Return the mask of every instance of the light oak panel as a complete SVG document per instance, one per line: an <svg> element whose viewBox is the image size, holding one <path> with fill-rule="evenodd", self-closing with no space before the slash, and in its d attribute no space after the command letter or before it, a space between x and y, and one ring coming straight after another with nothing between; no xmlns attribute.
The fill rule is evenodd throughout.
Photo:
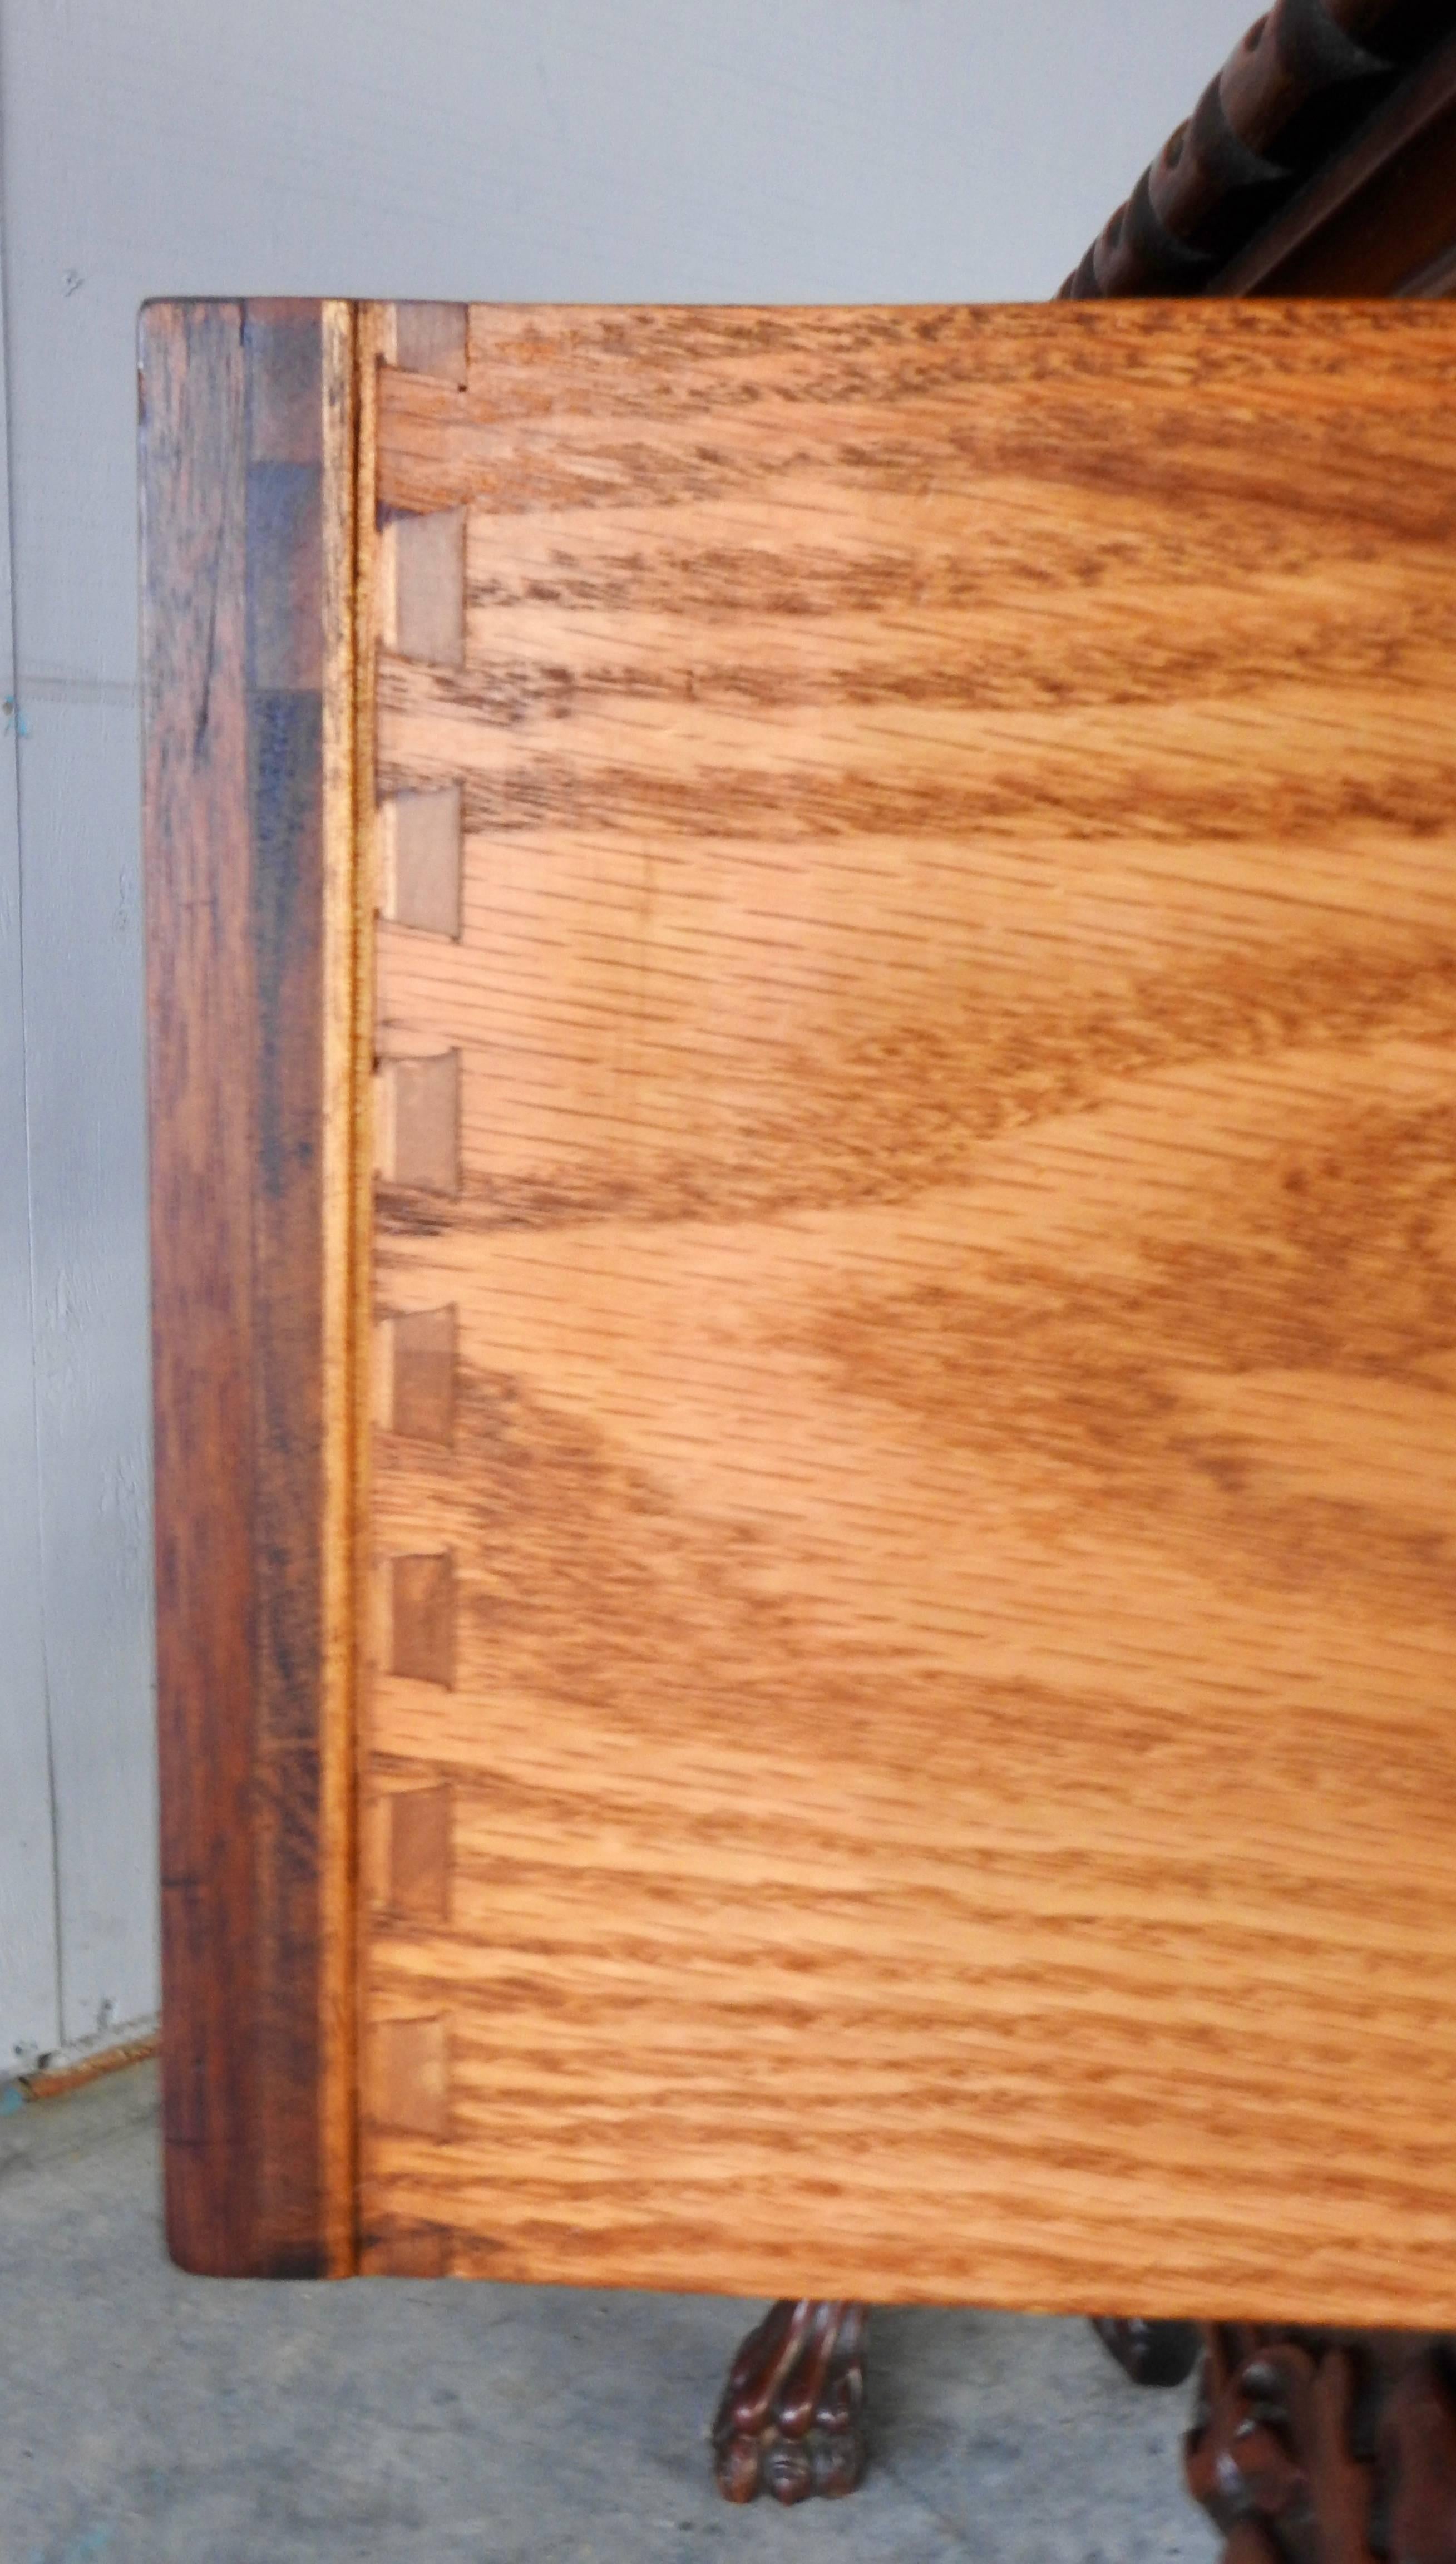
<svg viewBox="0 0 1456 2564"><path fill-rule="evenodd" d="M1451 2321L1456 2226L1447 2130L1456 2085L1452 1514L1456 1480L1456 747L1452 316L1440 310L1142 308L1029 313L471 314L467 385L382 369L376 464L383 511L460 512L466 615L459 667L381 652L374 750L381 795L460 791L459 939L380 922L375 985L381 1131L400 1130L401 1078L455 1063L453 1182L383 1140L373 1269L381 1329L453 1310L451 1440L430 1445L375 1410L371 1546L381 1566L450 1561L450 1683L376 1648L365 1732L365 1797L450 1788L449 1922L379 1910L365 1928L366 2021L448 2025L448 2137L365 2105L363 2231L448 2234L450 2265L512 2276L1285 2319Z"/></svg>

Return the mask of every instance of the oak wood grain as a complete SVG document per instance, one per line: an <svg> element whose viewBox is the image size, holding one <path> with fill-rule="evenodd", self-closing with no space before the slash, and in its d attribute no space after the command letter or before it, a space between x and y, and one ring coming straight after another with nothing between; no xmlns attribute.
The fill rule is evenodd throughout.
<svg viewBox="0 0 1456 2564"><path fill-rule="evenodd" d="M365 2112L363 2229L446 2232L451 2266L507 2276L1305 2319L1450 2321L1456 2253L1451 1533L1456 1470L1456 995L1453 320L1442 309L1128 306L1039 312L471 312L468 386L381 370L376 464L382 512L463 511L467 615L458 668L380 655L374 751L380 793L461 789L464 838L460 939L379 924L376 1034L384 1058L459 1057L459 1192L379 1186L374 1265L378 1316L455 1310L454 1442L374 1430L374 1555L451 1559L453 1686L371 1667L364 1791L451 1787L449 1925L369 1909L363 2003L374 2024L447 2023L450 2096L425 2133Z"/></svg>

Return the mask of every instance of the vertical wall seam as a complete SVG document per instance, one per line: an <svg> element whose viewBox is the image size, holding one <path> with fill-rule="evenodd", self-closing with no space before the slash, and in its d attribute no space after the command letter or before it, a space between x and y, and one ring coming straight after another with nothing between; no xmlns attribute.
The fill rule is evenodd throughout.
<svg viewBox="0 0 1456 2564"><path fill-rule="evenodd" d="M56 1774L43 1473L38 1375L38 1302L33 1130L25 928L24 792L20 748L23 719L15 576L16 527L9 275L9 229L3 197L0 193L0 401L5 453L4 526L6 592L0 630L0 649L8 665L9 683L0 789L10 801L14 816L16 855L16 939L25 1170L26 1298L29 1339L30 1411L40 1633L41 1686L49 1824L53 1958L53 2007L56 2044L65 2043L60 1818ZM0 133L4 123L4 91L0 88Z"/></svg>

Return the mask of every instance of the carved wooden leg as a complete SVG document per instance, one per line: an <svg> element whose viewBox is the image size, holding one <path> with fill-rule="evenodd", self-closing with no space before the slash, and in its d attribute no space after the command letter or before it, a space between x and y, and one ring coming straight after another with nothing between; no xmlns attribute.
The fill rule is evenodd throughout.
<svg viewBox="0 0 1456 2564"><path fill-rule="evenodd" d="M718 2482L727 2499L745 2503L764 2490L783 2503L848 2493L859 2483L865 2466L864 2404L868 2307L856 2301L779 2300L746 2338L737 2353L717 2412L712 2434ZM1142 2386L1169 2386L1184 2382L1197 2358L1202 2334L1196 2324L1100 2317L1094 2327L1128 2376Z"/></svg>
<svg viewBox="0 0 1456 2564"><path fill-rule="evenodd" d="M865 2467L863 2414L868 2306L856 2301L779 2300L744 2340L733 2362L714 2422L712 2436L718 2484L728 2500L746 2503L762 2489L784 2504L795 2503L814 2494L837 2497L855 2490Z"/></svg>
<svg viewBox="0 0 1456 2564"><path fill-rule="evenodd" d="M1162 2388L1180 2385L1191 2375L1201 2348L1201 2329L1195 2322L1105 2317L1092 2319L1094 2330L1128 2377L1139 2386Z"/></svg>
<svg viewBox="0 0 1456 2564"><path fill-rule="evenodd" d="M1222 2325L1205 2327L1205 2351L1184 2460L1189 2489L1228 2537L1223 2564L1456 2564L1456 2337L1382 2332L1339 2332Z"/></svg>

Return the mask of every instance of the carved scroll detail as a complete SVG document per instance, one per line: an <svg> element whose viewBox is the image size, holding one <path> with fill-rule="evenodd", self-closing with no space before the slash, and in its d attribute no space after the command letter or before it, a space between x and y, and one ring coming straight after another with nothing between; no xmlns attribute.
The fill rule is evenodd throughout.
<svg viewBox="0 0 1456 2564"><path fill-rule="evenodd" d="M1238 44L1187 119L1177 128L1060 290L1066 300L1195 294L1375 107L1398 78L1453 29L1453 12L1446 6L1412 6L1412 0L1278 0Z"/></svg>
<svg viewBox="0 0 1456 2564"><path fill-rule="evenodd" d="M1226 2564L1456 2564L1456 2338L1370 2331L1342 2333L1221 2325L1207 2327L1193 2426L1184 2445L1188 2488L1227 2536Z"/></svg>

